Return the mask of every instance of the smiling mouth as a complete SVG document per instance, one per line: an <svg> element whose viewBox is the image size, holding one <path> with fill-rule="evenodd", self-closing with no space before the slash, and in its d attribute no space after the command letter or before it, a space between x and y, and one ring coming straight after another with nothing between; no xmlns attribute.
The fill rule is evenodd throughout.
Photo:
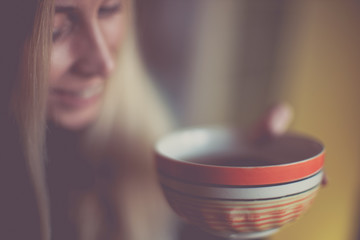
<svg viewBox="0 0 360 240"><path fill-rule="evenodd" d="M96 102L102 94L104 90L104 86L103 84L99 84L99 85L92 86L81 90L75 90L60 88L56 88L51 90L51 95L52 95L63 105L74 108L84 107Z"/></svg>
<svg viewBox="0 0 360 240"><path fill-rule="evenodd" d="M84 99L88 99L95 96L101 94L104 88L105 87L101 84L94 86L81 90L72 90L57 88L59 89L53 89L52 92L53 94L60 95L65 95L70 97Z"/></svg>

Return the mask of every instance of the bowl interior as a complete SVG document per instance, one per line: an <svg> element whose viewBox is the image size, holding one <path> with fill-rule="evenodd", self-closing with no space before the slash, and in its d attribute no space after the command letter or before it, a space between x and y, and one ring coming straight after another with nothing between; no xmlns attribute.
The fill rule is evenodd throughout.
<svg viewBox="0 0 360 240"><path fill-rule="evenodd" d="M224 127L210 127L208 128L193 128L175 132L163 138L157 143L156 148L157 153L171 160L193 164L223 166L242 167L269 166L296 163L316 156L322 153L324 149L322 145L317 141L311 138L292 133L283 135L263 144L253 144L248 141L243 133L236 128Z"/></svg>

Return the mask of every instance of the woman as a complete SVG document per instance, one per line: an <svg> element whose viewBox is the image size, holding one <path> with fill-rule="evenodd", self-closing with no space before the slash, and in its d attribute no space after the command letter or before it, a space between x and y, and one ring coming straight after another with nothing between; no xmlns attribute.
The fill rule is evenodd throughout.
<svg viewBox="0 0 360 240"><path fill-rule="evenodd" d="M24 157L29 163L29 175L33 181L33 186L23 186L29 192L27 200L33 195L38 207L34 211L21 214L30 219L38 216L39 221L34 221L31 229L40 229L37 233L32 231L25 235L27 239L49 239L50 222L53 239L176 239L176 224L159 191L151 162L151 141L160 133L170 127L171 120L151 84L145 78L134 43L131 19L131 2L124 0L54 0L53 26L49 26L51 0L44 0L33 4L36 8L23 8L24 12L37 17L25 28L16 30L33 29L26 35L28 40L21 42L18 46L24 46L21 82L14 89L29 92L14 95L15 103L14 108L19 110L17 115L20 140L24 140ZM273 126L285 126L288 119L287 108L276 108L264 119L255 135L267 136L282 132L284 128ZM44 128L44 102L47 106L46 116L48 123L46 148L48 160L46 164L41 160L42 134ZM46 79L40 75L46 73L46 52L51 51L50 72ZM49 27L52 27L52 47L37 41L49 42ZM43 174L44 166L46 169L48 190L46 190ZM23 209L32 209L27 203ZM51 221L47 215L50 208ZM49 195L50 207L46 203ZM40 98L45 96L47 91L48 99ZM276 125L272 120L278 117ZM39 236L41 228L43 233L42 237ZM8 234L16 234L15 230Z"/></svg>
<svg viewBox="0 0 360 240"><path fill-rule="evenodd" d="M92 87L97 84L101 85L113 70L111 66L102 64L107 61L108 42L104 45L102 35L92 35L101 20L101 27L107 28L114 23L110 30L116 29L111 51L116 51L119 47L123 28L126 24L129 3L121 1L56 1L54 26L51 26L52 0L35 2L11 1L4 6L3 23L20 23L11 27L3 40L2 60L3 86L2 116L3 140L4 171L3 176L7 182L12 181L12 186L5 189L8 193L2 200L2 215L3 239L47 239L49 235L49 219L43 168L42 143L43 139L47 82L49 82L48 120L49 124L49 162L48 166L49 184L53 216L53 238L94 239L101 236L107 239L115 238L120 231L123 236L127 227L119 230L120 222L116 212L112 212L118 204L116 188L117 192L137 192L131 186L122 191L120 187L112 184L117 181L117 173L108 178L107 171L112 170L110 162L118 156L106 161L106 156L120 145L128 147L126 141L110 144L101 141L112 135L117 136L118 132L113 132L112 126L116 125L117 112L111 108L127 108L116 105L104 107L105 119L95 122L103 96L104 86ZM78 53L81 59L80 63L71 56L73 66L61 66L68 58L56 59L64 53L68 53L66 47L67 39L79 33L81 37L76 39L90 44L84 52ZM68 140L91 146L96 145L96 157L85 158L84 153L76 149L63 159L56 153ZM76 186L66 186L62 180L68 179L64 176L61 168L56 168L57 164L62 166L61 160L70 170L78 166L79 180L70 176L70 183ZM78 182L83 182L86 177L90 182L99 179L91 174L97 171L103 175L100 186L90 186L85 192ZM80 221L82 225L76 223L77 216L92 220L105 219L98 229L91 230L91 223ZM127 218L125 212L130 211L135 217L137 209L125 209L121 213L126 221L138 222L136 218ZM73 88L78 83L60 75L68 72L83 83ZM130 177L138 180L138 176L147 171L150 164L142 164L140 172ZM76 206L84 206L85 210L79 209L79 214L71 212L74 216L67 216L67 209L73 208L77 210ZM138 167L136 161L124 164L123 171ZM47 54L52 51L49 77L46 70ZM83 141L84 135L96 135L96 141ZM135 125L123 129L122 136L129 135ZM85 56L83 54L93 47L95 55ZM110 102L119 93L107 94ZM120 199L119 202L131 202L132 196L127 199ZM53 48L49 48L52 30ZM136 238L129 233L123 239ZM105 158L101 165L94 160ZM88 25L92 20L97 21L95 25ZM18 15L23 16L23 21L18 21ZM71 191L75 196L68 200ZM65 203L60 204L64 193ZM111 52L112 56L114 61L116 53ZM69 55L76 52L73 47ZM23 145L23 152L17 150ZM32 179L32 184L28 184L28 179ZM86 159L85 163L77 159ZM105 116L113 113L114 117ZM94 61L87 64L87 60ZM152 109L155 114L158 110ZM8 112L9 107L13 108Z"/></svg>
<svg viewBox="0 0 360 240"><path fill-rule="evenodd" d="M154 133L149 132L156 124L165 128L164 114L147 82L142 82L141 70L131 38L133 33L131 27L131 2L120 0L54 0L55 9L49 81L49 93L47 115L49 124L48 135L48 154L49 160L48 169L49 189L53 227L52 232L54 239L170 239L169 232L160 229L172 229L167 218L168 213L157 186L151 164L150 143Z"/></svg>

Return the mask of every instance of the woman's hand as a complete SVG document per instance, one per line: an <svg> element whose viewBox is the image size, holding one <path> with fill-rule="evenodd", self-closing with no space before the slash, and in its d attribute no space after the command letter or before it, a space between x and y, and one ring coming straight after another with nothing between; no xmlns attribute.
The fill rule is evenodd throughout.
<svg viewBox="0 0 360 240"><path fill-rule="evenodd" d="M263 144L278 136L280 136L286 132L293 118L293 111L290 105L285 103L281 103L273 106L266 112L254 126L250 131L248 136L250 141L256 144ZM324 186L328 183L327 178L325 173L322 181L322 185Z"/></svg>
<svg viewBox="0 0 360 240"><path fill-rule="evenodd" d="M268 110L252 128L249 133L249 140L255 143L260 143L268 141L275 137L282 135L286 132L293 117L293 113L292 109L289 104L284 103L280 103L273 106Z"/></svg>

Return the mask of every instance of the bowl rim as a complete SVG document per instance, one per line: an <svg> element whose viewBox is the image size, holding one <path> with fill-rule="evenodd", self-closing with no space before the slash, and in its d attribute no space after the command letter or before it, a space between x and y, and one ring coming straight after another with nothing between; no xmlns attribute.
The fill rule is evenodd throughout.
<svg viewBox="0 0 360 240"><path fill-rule="evenodd" d="M170 157L160 152L159 147L162 141L167 137L183 132L195 130L215 130L217 129L229 131L234 130L238 131L239 127L227 126L203 126L199 127L192 127L180 129L165 135L157 140L153 149L157 170L169 176L195 183L200 183L220 185L245 186L267 185L290 182L311 176L323 168L325 156L325 149L323 144L318 140L307 135L294 132L287 133L283 136L292 136L306 139L321 146L321 151L317 154L308 158L294 162L274 165L258 166L217 166L191 162L178 160Z"/></svg>

